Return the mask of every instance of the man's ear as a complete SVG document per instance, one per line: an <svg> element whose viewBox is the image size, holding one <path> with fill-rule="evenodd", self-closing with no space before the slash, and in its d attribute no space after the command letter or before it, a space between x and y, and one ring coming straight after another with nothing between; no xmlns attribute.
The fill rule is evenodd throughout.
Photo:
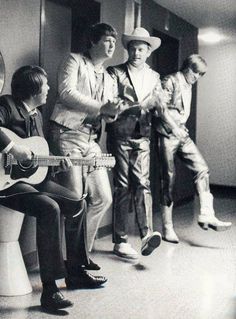
<svg viewBox="0 0 236 319"><path fill-rule="evenodd" d="M150 56L152 52L151 47L148 46L148 50L147 57L151 57Z"/></svg>

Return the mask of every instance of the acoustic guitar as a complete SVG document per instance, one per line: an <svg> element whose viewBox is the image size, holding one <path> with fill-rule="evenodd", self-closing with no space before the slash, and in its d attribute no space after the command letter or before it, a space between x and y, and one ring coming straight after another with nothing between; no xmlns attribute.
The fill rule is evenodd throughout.
<svg viewBox="0 0 236 319"><path fill-rule="evenodd" d="M0 190L6 189L18 182L22 181L33 185L41 183L46 178L49 166L60 166L61 161L67 157L63 156L53 156L49 155L49 147L47 141L43 137L35 136L27 138L21 138L7 128L0 128L15 144L23 145L32 150L33 155L31 160L19 162L10 154L0 153ZM80 166L90 166L95 168L99 168L103 167L107 168L111 168L115 166L115 158L109 154L102 154L91 157L69 157L73 165Z"/></svg>

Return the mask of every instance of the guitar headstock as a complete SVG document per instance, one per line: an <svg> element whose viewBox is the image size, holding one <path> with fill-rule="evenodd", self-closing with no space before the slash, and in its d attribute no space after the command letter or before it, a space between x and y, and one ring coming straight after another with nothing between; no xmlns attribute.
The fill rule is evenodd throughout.
<svg viewBox="0 0 236 319"><path fill-rule="evenodd" d="M115 157L110 154L103 153L103 154L95 156L94 161L95 159L95 162L94 167L97 168L105 167L106 168L113 168L115 165L116 164Z"/></svg>

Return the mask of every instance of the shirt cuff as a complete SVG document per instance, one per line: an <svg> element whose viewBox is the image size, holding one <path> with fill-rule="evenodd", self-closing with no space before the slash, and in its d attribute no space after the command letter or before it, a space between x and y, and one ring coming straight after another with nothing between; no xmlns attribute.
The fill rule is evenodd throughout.
<svg viewBox="0 0 236 319"><path fill-rule="evenodd" d="M12 141L6 146L8 147L5 147L2 151L2 153L7 153L11 150L14 145L14 142Z"/></svg>

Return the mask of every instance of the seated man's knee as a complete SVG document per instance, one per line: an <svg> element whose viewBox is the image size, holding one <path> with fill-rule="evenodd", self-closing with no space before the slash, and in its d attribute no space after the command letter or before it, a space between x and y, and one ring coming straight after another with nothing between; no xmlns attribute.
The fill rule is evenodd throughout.
<svg viewBox="0 0 236 319"><path fill-rule="evenodd" d="M60 217L60 207L58 203L54 200L53 199L46 196L43 196L41 201L39 205L40 205L41 215L49 219L51 218L54 219L59 219Z"/></svg>

